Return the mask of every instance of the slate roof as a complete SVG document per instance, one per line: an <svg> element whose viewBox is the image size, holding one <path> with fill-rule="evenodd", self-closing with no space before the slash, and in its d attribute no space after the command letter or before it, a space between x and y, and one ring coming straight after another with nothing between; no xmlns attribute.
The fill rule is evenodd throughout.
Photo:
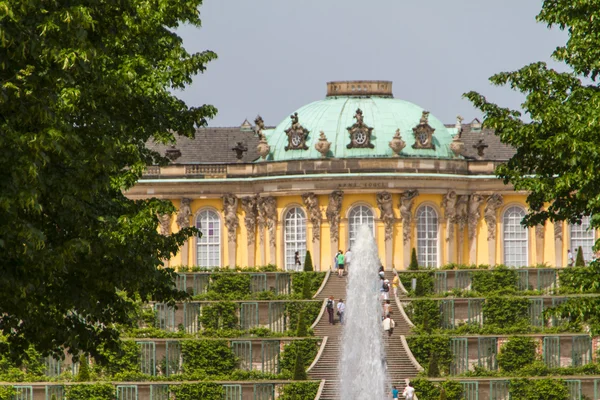
<svg viewBox="0 0 600 400"><path fill-rule="evenodd" d="M492 129L484 128L477 129L477 124L475 124L475 129L472 124L462 124L462 129L461 138L465 145L465 158L470 159L478 159L494 161L507 161L516 153L515 149L500 142L500 138L496 135ZM474 146L483 138L483 143L489 146L484 151L484 156L480 158L478 155L478 150ZM448 127L454 127L454 125L445 125Z"/></svg>
<svg viewBox="0 0 600 400"><path fill-rule="evenodd" d="M232 150L238 142L242 142L248 147L248 151L244 153L241 162L253 162L259 158L257 151L258 138L252 130L248 130L247 127L217 127L215 128L201 128L197 130L194 139L178 136L175 148L181 151L181 156L172 162L173 164L230 163L237 163L236 152ZM499 137L494 134L493 130L477 128L477 124L462 124L461 140L465 143L466 159L479 159L495 161L505 161L511 158L516 151L511 147L501 143ZM151 142L146 145L150 148L157 151L163 155L171 147ZM484 157L480 158L477 154L477 149L473 147L481 138L488 146L484 151ZM446 127L453 128L454 124L447 124Z"/></svg>
<svg viewBox="0 0 600 400"><path fill-rule="evenodd" d="M252 162L259 158L256 148L259 140L254 131L250 130L244 130L239 127L219 127L217 128L201 128L196 131L195 138L191 139L186 137L176 135L176 143L175 148L181 151L181 156L171 163L176 164L221 163L237 163L236 152L231 149L236 146L237 142L242 142L249 150L243 154L242 162ZM146 145L164 156L166 151L172 147L151 142Z"/></svg>

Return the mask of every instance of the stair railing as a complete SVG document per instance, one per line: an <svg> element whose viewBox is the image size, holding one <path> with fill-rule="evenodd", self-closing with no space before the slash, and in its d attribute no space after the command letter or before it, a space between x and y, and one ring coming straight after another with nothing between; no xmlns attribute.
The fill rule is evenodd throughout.
<svg viewBox="0 0 600 400"><path fill-rule="evenodd" d="M406 336L402 335L400 337L402 346L404 349L412 365L420 372L424 371L424 369L416 359L413 354L409 347L405 337Z"/></svg>
<svg viewBox="0 0 600 400"><path fill-rule="evenodd" d="M327 299L323 299L323 301L321 309L317 317L310 327L310 329L314 329L318 324L321 319L322 319L325 312L326 307Z"/></svg>
<svg viewBox="0 0 600 400"><path fill-rule="evenodd" d="M313 295L313 299L320 295L329 279L329 278L331 274L331 269L329 269L326 274L319 288L315 294Z"/></svg>
<svg viewBox="0 0 600 400"><path fill-rule="evenodd" d="M320 383L319 388L314 400L319 400L322 394L325 384L326 381L323 378Z"/></svg>
<svg viewBox="0 0 600 400"><path fill-rule="evenodd" d="M315 358L307 370L307 373L310 372L313 367L317 364L323 353L329 337L325 336L322 341L318 352Z"/></svg>

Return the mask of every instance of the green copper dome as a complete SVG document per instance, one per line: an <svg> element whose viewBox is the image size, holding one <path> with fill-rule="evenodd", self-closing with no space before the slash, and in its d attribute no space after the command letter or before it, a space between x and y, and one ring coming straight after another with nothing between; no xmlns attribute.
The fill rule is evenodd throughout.
<svg viewBox="0 0 600 400"><path fill-rule="evenodd" d="M300 159L315 159L322 158L321 153L315 149L315 145L319 140L321 130L331 145L327 158L395 157L394 152L389 144L398 129L402 139L406 145L398 156L403 157L438 158L457 158L449 148L456 128L448 128L435 117L424 112L422 108L410 102L392 98L391 93L391 82L381 81L353 81L349 82L328 82L328 96L323 100L313 102L298 109L293 115L297 113L298 122L304 132L308 131L305 144L301 149L294 149L294 145L286 150L290 143L286 131L292 127L293 119L288 117L273 129L263 131L270 147L270 152L266 159L276 161ZM359 108L362 112L362 118L366 127L372 128L370 140L371 148L347 148L352 139L348 129L357 122L356 115ZM428 125L434 130L430 140L434 148L412 148L416 141L413 129L423 122L424 116ZM381 90L382 82L386 84L386 90ZM353 84L357 83L358 91ZM426 141L424 136L420 139ZM364 87L359 83L365 83Z"/></svg>

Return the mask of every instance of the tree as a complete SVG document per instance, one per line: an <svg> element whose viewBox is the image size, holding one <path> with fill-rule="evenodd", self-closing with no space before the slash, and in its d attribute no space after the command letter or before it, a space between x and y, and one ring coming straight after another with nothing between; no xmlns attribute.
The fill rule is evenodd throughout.
<svg viewBox="0 0 600 400"><path fill-rule="evenodd" d="M585 266L585 262L583 254L583 251L581 246L579 246L576 258L575 265L576 266L581 267Z"/></svg>
<svg viewBox="0 0 600 400"><path fill-rule="evenodd" d="M418 270L418 261L415 248L412 248L411 256L411 260L409 265L408 270Z"/></svg>
<svg viewBox="0 0 600 400"><path fill-rule="evenodd" d="M304 277L302 292L302 298L305 299L311 299L312 297L311 285L312 283L312 278L310 274L306 274Z"/></svg>
<svg viewBox="0 0 600 400"><path fill-rule="evenodd" d="M87 357L83 354L81 354L79 358L79 368L78 373L75 380L78 382L88 382L91 380L90 377L90 371Z"/></svg>
<svg viewBox="0 0 600 400"><path fill-rule="evenodd" d="M303 356L301 351L297 351L296 356L296 360L294 366L293 380L306 380L307 376L305 368Z"/></svg>
<svg viewBox="0 0 600 400"><path fill-rule="evenodd" d="M300 311L298 318L298 322L296 334L299 337L304 337L308 336L308 332L307 325L305 320L304 313L303 311Z"/></svg>
<svg viewBox="0 0 600 400"><path fill-rule="evenodd" d="M494 129L502 142L516 148L516 153L506 164L500 165L496 171L498 176L518 190L528 191L529 210L523 224L534 226L547 221L566 221L572 224L582 223L582 216L590 216L590 229L599 229L600 222L600 175L596 173L600 160L600 109L598 105L600 101L600 20L596 17L600 11L600 5L597 1L544 0L536 21L567 31L568 39L565 45L557 47L552 56L568 72L560 72L547 66L545 62L535 62L516 71L498 73L489 79L495 85L506 85L526 96L521 108L528 117L525 121L521 111L499 106L489 101L482 95L472 91L464 95L484 113L484 126ZM600 301L579 298L569 303L569 310L562 307L563 317L577 316L580 322L600 319ZM575 277L583 287L591 287L595 293L600 293L600 287L595 281L600 271L599 263L593 263L583 276ZM598 334L598 328L591 326L592 334Z"/></svg>
<svg viewBox="0 0 600 400"><path fill-rule="evenodd" d="M505 164L499 166L496 172L505 182L514 185L515 190L524 190L529 193L527 199L530 210L523 223L531 227L549 220L564 220L574 223L581 222L581 216L592 215L591 227L599 228L600 221L600 175L595 172L600 161L600 110L598 106L600 99L599 81L600 67L600 21L596 17L600 11L600 4L592 0L575 2L568 0L544 0L541 11L537 16L537 21L568 32L568 40L565 46L558 47L551 55L555 60L563 63L569 72L559 72L550 68L543 62L532 63L516 71L498 73L489 79L494 85L506 85L526 95L522 107L529 120L524 120L522 112L502 107L490 102L480 93L470 92L464 95L484 113L484 125L495 130L501 141L515 148L517 153Z"/></svg>
<svg viewBox="0 0 600 400"><path fill-rule="evenodd" d="M306 253L304 265L304 269L303 270L307 272L314 271L311 254L307 249Z"/></svg>
<svg viewBox="0 0 600 400"><path fill-rule="evenodd" d="M438 355L436 351L432 351L430 355L430 359L427 372L427 376L430 377L439 377L440 375L439 364L438 359Z"/></svg>
<svg viewBox="0 0 600 400"><path fill-rule="evenodd" d="M158 232L158 215L174 213L175 209L171 203L155 199L130 200L123 193L133 186L148 164L169 162L166 158L144 147L150 139L166 144L174 141L174 132L189 137L217 111L211 106L191 108L173 95L173 89L181 89L216 56L211 52L188 54L174 30L183 23L199 26L199 0L157 0L151 3L126 0L115 2L49 2L38 0L6 0L1 6L0 78L0 214L0 333L7 338L3 349L19 360L31 343L43 354L62 354L61 347L66 346L76 354L83 351L104 362L97 349L101 343L116 350L119 346L118 324L130 324L136 305L132 299L166 301L184 298L185 294L174 289L172 270L159 268L196 230L191 227L165 237Z"/></svg>

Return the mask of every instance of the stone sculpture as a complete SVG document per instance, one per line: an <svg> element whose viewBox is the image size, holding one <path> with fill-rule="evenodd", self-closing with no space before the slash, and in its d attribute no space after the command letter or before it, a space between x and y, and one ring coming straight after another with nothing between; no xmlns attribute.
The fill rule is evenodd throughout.
<svg viewBox="0 0 600 400"><path fill-rule="evenodd" d="M315 145L315 149L320 153L323 158L327 157L328 154L331 146L331 142L328 141L325 135L324 131L320 131L320 135L319 139Z"/></svg>
<svg viewBox="0 0 600 400"><path fill-rule="evenodd" d="M343 191L336 190L331 193L329 197L329 201L326 212L326 216L329 222L330 226L330 234L331 240L337 241L338 236L339 232L340 212L342 203L343 195Z"/></svg>
<svg viewBox="0 0 600 400"><path fill-rule="evenodd" d="M257 208L258 196L248 196L241 199L242 208L245 214L244 219L244 223L247 231L248 243L249 245L253 245L255 243L256 235Z"/></svg>
<svg viewBox="0 0 600 400"><path fill-rule="evenodd" d="M442 202L442 206L444 209L444 217L448 226L447 231L448 231L447 240L448 241L452 240L454 236L454 224L456 221L456 205L458 197L455 191L449 190L443 197Z"/></svg>
<svg viewBox="0 0 600 400"><path fill-rule="evenodd" d="M169 235L171 230L171 225L170 227L171 221L171 214L166 214L158 215L158 217L160 225L160 230L162 235Z"/></svg>
<svg viewBox="0 0 600 400"><path fill-rule="evenodd" d="M380 210L380 217L384 224L385 230L385 240L387 241L392 240L393 234L393 229L395 218L393 208L392 195L388 192L385 191L376 193L376 198L378 206Z"/></svg>
<svg viewBox="0 0 600 400"><path fill-rule="evenodd" d="M223 195L223 201L224 223L228 231L228 239L231 243L236 241L236 234L239 223L237 213L238 200L236 196L230 193L228 193Z"/></svg>
<svg viewBox="0 0 600 400"><path fill-rule="evenodd" d="M313 192L302 194L303 202L307 209L309 218L313 227L312 231L313 233L312 241L314 242L320 240L320 228L322 215L321 210L319 204L318 198Z"/></svg>
<svg viewBox="0 0 600 400"><path fill-rule="evenodd" d="M400 211L403 227L403 243L405 244L409 243L410 237L410 226L412 219L412 208L415 198L419 195L418 190L409 190L401 194Z"/></svg>
<svg viewBox="0 0 600 400"><path fill-rule="evenodd" d="M396 156L399 156L402 151L406 146L406 144L402 139L400 132L400 129L397 129L394 136L390 142L389 141L389 146L392 150Z"/></svg>
<svg viewBox="0 0 600 400"><path fill-rule="evenodd" d="M484 218L486 222L488 233L487 240L494 240L496 237L496 230L497 220L496 213L497 215L497 210L503 203L503 198L501 194L495 193L488 197L484 211Z"/></svg>
<svg viewBox="0 0 600 400"><path fill-rule="evenodd" d="M266 219L266 226L269 232L269 243L273 248L276 244L276 238L275 231L277 220L277 203L275 197L270 196L263 198L263 205L264 215Z"/></svg>
<svg viewBox="0 0 600 400"><path fill-rule="evenodd" d="M476 228L481 215L480 212L480 207L483 202L484 198L481 194L473 194L469 197L468 210L468 237L471 242L474 239L476 234Z"/></svg>
<svg viewBox="0 0 600 400"><path fill-rule="evenodd" d="M190 198L182 198L180 207L179 211L177 215L176 221L180 229L186 228L190 226L190 218L192 214L190 206L191 202Z"/></svg>

